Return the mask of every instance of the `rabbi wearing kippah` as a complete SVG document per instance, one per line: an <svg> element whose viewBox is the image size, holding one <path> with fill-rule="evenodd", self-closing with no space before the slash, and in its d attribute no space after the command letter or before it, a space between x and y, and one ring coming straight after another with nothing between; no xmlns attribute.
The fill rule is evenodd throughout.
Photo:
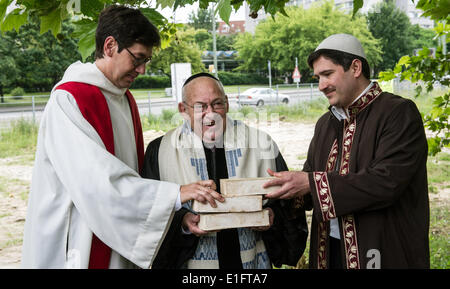
<svg viewBox="0 0 450 289"><path fill-rule="evenodd" d="M269 173L277 178L268 182L263 186L283 185L277 190L265 196L269 198L286 199L301 198L309 209L313 209L309 263L310 267L318 269L387 268L429 268L429 206L426 165L427 157L427 143L421 116L414 102L396 95L382 91L378 83L370 81L370 70L365 53L358 39L349 34L334 34L325 39L308 58L308 62L319 82L319 88L329 100L329 110L317 122L304 167L302 172L274 172L268 169Z"/></svg>
<svg viewBox="0 0 450 289"><path fill-rule="evenodd" d="M264 132L248 126L241 121L231 119L228 115L228 100L220 80L207 73L198 73L188 78L183 85L182 94L183 101L178 104L179 113L186 119L183 124L151 142L146 150L142 177L181 184L210 179L216 183L218 192L222 194L219 184L219 179L268 177L267 167L277 171L286 171L288 168L274 141ZM243 227L241 222L236 222L218 231L212 231L199 225L202 216L194 210L195 206L188 203L181 209L175 213L169 229L151 268L212 269L270 269L274 266L279 267L283 264L295 266L305 249L308 232L304 208L295 206L295 199L290 200L269 200L263 207L270 212L267 226Z"/></svg>

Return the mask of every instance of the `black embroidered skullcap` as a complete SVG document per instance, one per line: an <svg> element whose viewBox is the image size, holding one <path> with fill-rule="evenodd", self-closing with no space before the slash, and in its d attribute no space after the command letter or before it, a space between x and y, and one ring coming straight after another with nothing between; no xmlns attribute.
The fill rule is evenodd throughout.
<svg viewBox="0 0 450 289"><path fill-rule="evenodd" d="M214 76L208 73L202 72L200 73L199 73L192 75L184 82L183 87L187 85L190 82L196 78L201 77L208 77L213 79L219 82L219 80Z"/></svg>

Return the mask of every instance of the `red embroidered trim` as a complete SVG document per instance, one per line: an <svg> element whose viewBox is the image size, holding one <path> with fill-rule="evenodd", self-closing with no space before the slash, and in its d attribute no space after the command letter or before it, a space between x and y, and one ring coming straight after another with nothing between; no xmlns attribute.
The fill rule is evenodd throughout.
<svg viewBox="0 0 450 289"><path fill-rule="evenodd" d="M327 236L328 238L327 226L326 222L319 222L318 229L318 239L319 243L318 250L318 256L317 263L318 269L326 269L327 267L327 249L326 251L327 245Z"/></svg>
<svg viewBox="0 0 450 289"><path fill-rule="evenodd" d="M333 171L336 164L336 162L338 154L338 144L337 139L336 139L333 144L327 160L327 164L326 171Z"/></svg>
<svg viewBox="0 0 450 289"><path fill-rule="evenodd" d="M359 269L360 267L358 246L356 232L356 226L354 217L352 214L342 217L342 225L344 233L345 254L346 260L347 269Z"/></svg>
<svg viewBox="0 0 450 289"><path fill-rule="evenodd" d="M351 148L353 143L353 138L355 133L356 127L356 120L355 118L350 120L350 124L346 121L345 120L344 135L342 146L343 150L342 151L342 158L340 168L340 175L344 175L348 174L349 171L350 157Z"/></svg>
<svg viewBox="0 0 450 289"><path fill-rule="evenodd" d="M318 269L327 269L327 242L328 238L327 221L323 222L319 222L318 231L318 239L319 243L318 250L318 258L317 263ZM321 202L322 200L320 192L321 192L317 182L316 175L314 172L313 175L316 186L316 190L319 197L318 198L321 208L322 213L322 217L324 220L328 220L324 213L325 205L329 210L330 206L330 202L332 204L331 209L331 213L335 215L334 208L334 204L332 200L331 193L329 189L328 181L326 173L317 173L317 178L322 178L322 174L323 174L325 183L327 188L326 194L328 194L327 199L329 202L325 204ZM326 170L330 171L334 170L337 161L338 151L338 143L336 138L333 144L327 160Z"/></svg>
<svg viewBox="0 0 450 289"><path fill-rule="evenodd" d="M328 222L328 220L336 217L333 200L332 199L331 192L329 186L326 172L314 172L313 175L318 198L321 210L323 220Z"/></svg>
<svg viewBox="0 0 450 289"><path fill-rule="evenodd" d="M368 92L359 98L356 102L349 106L348 110L350 117L351 118L355 116L362 110L370 104L378 95L382 93L382 91L378 83L376 82L375 82Z"/></svg>

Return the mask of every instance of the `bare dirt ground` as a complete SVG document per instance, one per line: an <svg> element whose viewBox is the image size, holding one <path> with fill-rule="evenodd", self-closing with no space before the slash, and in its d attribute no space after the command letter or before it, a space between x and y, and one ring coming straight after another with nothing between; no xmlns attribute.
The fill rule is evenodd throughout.
<svg viewBox="0 0 450 289"><path fill-rule="evenodd" d="M0 180L0 269L5 268L17 268L20 266L22 242L23 228L25 222L27 202L26 200L29 190L32 172L33 160L33 156L22 156L12 158L0 159L0 176L5 179ZM298 170L302 168L307 152L309 144L313 134L314 124L290 123L284 122L278 125L260 125L257 127L270 134L277 143L282 154L288 166L292 170ZM441 201L448 202L450 194L450 189L439 190L439 193L430 195L431 199L435 198ZM164 134L163 132L149 131L144 133L144 141L146 145L152 140Z"/></svg>

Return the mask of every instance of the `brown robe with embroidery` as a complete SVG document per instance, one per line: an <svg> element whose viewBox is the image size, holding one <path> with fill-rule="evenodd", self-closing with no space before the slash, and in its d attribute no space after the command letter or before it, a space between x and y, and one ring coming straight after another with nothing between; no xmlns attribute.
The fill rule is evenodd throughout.
<svg viewBox="0 0 450 289"><path fill-rule="evenodd" d="M429 268L429 206L426 165L427 155L427 143L421 117L414 102L386 92L381 92L377 82L370 90L349 108L350 120L340 121L330 112L325 113L317 122L305 165L303 170L309 173L311 192L305 199L314 208L311 233L310 255L309 260L311 268L329 268L329 241L330 219L338 217L340 230L342 262L344 268Z"/></svg>

